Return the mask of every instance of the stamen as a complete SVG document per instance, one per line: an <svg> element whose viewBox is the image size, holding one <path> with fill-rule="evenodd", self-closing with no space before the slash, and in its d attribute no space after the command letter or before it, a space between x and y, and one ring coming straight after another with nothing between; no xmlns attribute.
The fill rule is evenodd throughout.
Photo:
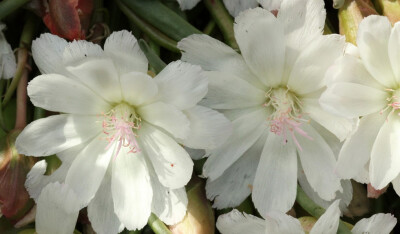
<svg viewBox="0 0 400 234"><path fill-rule="evenodd" d="M105 138L109 143L106 147L107 150L117 141L117 147L113 157L116 158L120 151L122 147L129 147L129 153L136 153L141 152L138 143L136 139L139 136L134 132L140 129L140 125L141 119L134 114L130 113L127 108L116 108L105 114L102 114L103 118L102 127L103 125L103 132L106 136Z"/></svg>
<svg viewBox="0 0 400 234"><path fill-rule="evenodd" d="M390 97L386 98L386 101L388 101L388 103L386 107L379 112L381 115L386 111L391 108L392 108L388 116L394 112L395 111L399 109L400 109L400 102L399 91L398 91L391 89L386 89L384 90L393 94ZM400 112L396 114L400 116Z"/></svg>
<svg viewBox="0 0 400 234"><path fill-rule="evenodd" d="M301 103L299 99L291 94L288 89L281 89L283 88L275 90L270 89L266 94L268 101L262 105L266 107L270 106L274 108L274 112L268 119L271 132L283 137L284 144L288 143L287 132L288 131L290 132L290 136L300 151L303 151L297 139L296 134L311 140L313 139L300 127L304 123L309 123L309 120L302 118L302 114L300 114L299 106L301 108Z"/></svg>

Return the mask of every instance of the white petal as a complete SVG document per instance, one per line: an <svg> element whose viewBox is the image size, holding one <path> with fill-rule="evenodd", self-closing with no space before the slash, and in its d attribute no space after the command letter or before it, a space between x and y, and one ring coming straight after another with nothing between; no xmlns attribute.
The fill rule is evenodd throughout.
<svg viewBox="0 0 400 234"><path fill-rule="evenodd" d="M325 78L328 85L333 84L336 82L345 82L354 83L367 86L378 89L383 90L386 88L376 81L366 69L361 59L355 57L350 55L344 55L344 56L336 60L334 64L328 70L325 75Z"/></svg>
<svg viewBox="0 0 400 234"><path fill-rule="evenodd" d="M393 180L392 181L393 189L394 189L398 196L400 196L400 174Z"/></svg>
<svg viewBox="0 0 400 234"><path fill-rule="evenodd" d="M325 18L326 14L324 6L324 1L320 0L315 0L311 1L307 0L293 0L289 1L282 1L282 3L277 18L283 24L287 49L285 57L284 79L288 78L293 65L301 51L318 36L322 34L325 23Z"/></svg>
<svg viewBox="0 0 400 234"><path fill-rule="evenodd" d="M332 150L334 154L336 159L337 159L339 153L343 144L338 138L324 127L315 121L311 119L310 124L318 133L319 133L329 146ZM358 125L359 120L355 122L355 127L359 126Z"/></svg>
<svg viewBox="0 0 400 234"><path fill-rule="evenodd" d="M107 55L112 58L114 64L118 71L120 75L131 72L138 72L147 73L148 67L148 62L146 57L143 52L142 52L136 39L132 34L132 33L125 30L121 30L123 31L114 32L109 36L105 42L104 46L104 50Z"/></svg>
<svg viewBox="0 0 400 234"><path fill-rule="evenodd" d="M174 189L180 188L187 184L191 177L193 169L193 163L187 152L177 143L173 139L156 128L148 124L143 124L139 132L140 140L142 144L140 145L150 159L160 181L163 185L169 188Z"/></svg>
<svg viewBox="0 0 400 234"><path fill-rule="evenodd" d="M158 92L158 88L157 85L151 77L145 73L132 72L124 75L120 79L122 92L125 101L134 106L139 106L144 104L153 102Z"/></svg>
<svg viewBox="0 0 400 234"><path fill-rule="evenodd" d="M335 34L318 37L308 46L301 52L294 65L288 81L288 85L296 94L304 94L312 92L325 86L326 84L324 76L329 66L331 66L336 59L343 54L345 44L344 37Z"/></svg>
<svg viewBox="0 0 400 234"><path fill-rule="evenodd" d="M185 38L178 43L178 47L182 52L182 60L193 64L200 65L205 71L217 71L233 75L248 82L256 87L262 87L263 85L253 73L249 69L242 56L231 48L220 41L207 35L194 34L186 38Z"/></svg>
<svg viewBox="0 0 400 234"><path fill-rule="evenodd" d="M0 78L7 79L9 79L13 77L15 73L16 69L16 60L14 54L10 45L7 41L3 33L0 30L0 62L1 66L0 71Z"/></svg>
<svg viewBox="0 0 400 234"><path fill-rule="evenodd" d="M291 234L304 234L302 227L298 219L294 218L291 216L281 212L272 211L267 214L266 221L266 232L264 233L272 233Z"/></svg>
<svg viewBox="0 0 400 234"><path fill-rule="evenodd" d="M33 198L36 202L43 188L47 186L49 183L58 182L62 183L64 182L69 169L76 155L82 150L82 146L80 145L75 147L74 147L64 151L57 154L58 158L60 158L62 162L59 168L50 175L45 175L46 170L47 168L47 164L45 160L42 160L38 162L33 166L28 174L25 182L25 186L31 198Z"/></svg>
<svg viewBox="0 0 400 234"><path fill-rule="evenodd" d="M219 72L206 72L209 79L209 85L208 92L206 96L201 102L202 105L207 106L211 108L218 109L232 109L256 106L262 106L262 104L266 102L266 91L261 90L253 86L247 82L234 76L227 73Z"/></svg>
<svg viewBox="0 0 400 234"><path fill-rule="evenodd" d="M190 109L183 111L186 115L190 122L190 130L186 138L179 140L182 144L191 148L202 149L212 149L217 147L223 144L228 138L232 132L232 127L231 122L227 119L220 113L216 111L202 106L197 105Z"/></svg>
<svg viewBox="0 0 400 234"><path fill-rule="evenodd" d="M240 234L244 233L251 234L256 234L265 233L266 225L265 221L255 216L244 213L242 213L235 209L229 213L219 216L216 225L219 231L223 234Z"/></svg>
<svg viewBox="0 0 400 234"><path fill-rule="evenodd" d="M255 111L260 109L260 107L258 106L254 107L246 108L228 109L219 109L218 111L221 113L231 121L233 121L247 114Z"/></svg>
<svg viewBox="0 0 400 234"><path fill-rule="evenodd" d="M316 130L308 124L303 124L302 128L312 140L302 136L297 136L298 143L303 148L298 150L298 154L303 168L308 181L312 187L319 195L323 200L332 200L335 196L337 190L343 191L341 187L340 180L336 175L334 171L336 163L336 159L332 151L332 150L326 142Z"/></svg>
<svg viewBox="0 0 400 234"><path fill-rule="evenodd" d="M267 128L266 121L268 115L265 108L260 108L243 116L233 121L233 133L224 144L217 148L209 151L210 156L204 165L203 174L213 180L217 178L249 149L259 138L266 129Z"/></svg>
<svg viewBox="0 0 400 234"><path fill-rule="evenodd" d="M51 155L75 146L83 143L97 135L101 132L101 125L98 124L99 119L95 116L88 116L63 114L64 115L55 115L37 120L31 123L21 132L16 141L16 145L19 153L30 156L44 156Z"/></svg>
<svg viewBox="0 0 400 234"><path fill-rule="evenodd" d="M38 67L41 73L47 74L52 73L56 73L61 74L66 71L62 63L62 55L64 50L68 43L66 40L59 37L55 35L49 33L45 33L40 35L40 37L32 42L32 53L35 63Z"/></svg>
<svg viewBox="0 0 400 234"><path fill-rule="evenodd" d="M77 155L70 168L66 177L65 182L77 195L81 202L81 207L85 207L95 195L102 181L108 167L115 148L114 145L108 148L108 141L101 139L101 134L92 140L81 152Z"/></svg>
<svg viewBox="0 0 400 234"><path fill-rule="evenodd" d="M391 67L395 76L397 83L399 83L400 81L400 30L400 23L395 23L391 31L391 34L389 39L388 50L389 59L391 64Z"/></svg>
<svg viewBox="0 0 400 234"><path fill-rule="evenodd" d="M204 149L194 149L184 146L184 148L188 153L192 159L193 160L199 160L205 157L206 155L206 153Z"/></svg>
<svg viewBox="0 0 400 234"><path fill-rule="evenodd" d="M391 24L387 18L383 16L371 15L362 20L358 28L357 39L357 43L360 53L360 55L366 68L375 79L383 85L387 87L396 87L395 77L394 77L388 53L389 38L391 33Z"/></svg>
<svg viewBox="0 0 400 234"><path fill-rule="evenodd" d="M294 203L296 195L297 179L297 160L296 149L290 139L286 144L282 141L282 137L272 133L270 133L267 138L256 173L252 193L252 199L257 210L258 210L262 217L267 217L269 212L274 211L286 212L290 210ZM285 183L285 187L281 185Z"/></svg>
<svg viewBox="0 0 400 234"><path fill-rule="evenodd" d="M183 219L186 214L186 210L188 202L188 198L187 197L185 188L174 189L170 189L163 186L158 180L156 176L152 177L152 187L154 192L153 195L152 208L152 212L161 220L168 225L173 225L179 222Z"/></svg>
<svg viewBox="0 0 400 234"><path fill-rule="evenodd" d="M345 55L350 55L357 58L360 58L359 50L357 46L352 43L348 42L346 42L345 53Z"/></svg>
<svg viewBox="0 0 400 234"><path fill-rule="evenodd" d="M321 198L320 197L311 186L308 182L308 181L300 164L299 163L298 176L298 180L301 187L308 197L318 205L322 207L323 208L327 209L334 201L328 201ZM347 212L348 210L347 208L352 200L353 196L353 192L352 185L350 180L341 180L341 185L343 189L343 192L338 191L336 194L335 199L340 199L340 202L339 207L342 212Z"/></svg>
<svg viewBox="0 0 400 234"><path fill-rule="evenodd" d="M184 138L188 136L190 129L190 122L186 115L182 111L178 110L175 106L161 102L156 102L151 104L143 106L137 109L137 113L140 115L141 119L149 123L157 126L165 130L170 133L177 138Z"/></svg>
<svg viewBox="0 0 400 234"><path fill-rule="evenodd" d="M192 65L181 61L176 61L171 63L160 72L154 79L158 86L159 90L159 96L161 101L172 104L182 110L190 108L194 106L206 95L207 91L208 82L202 71L200 67L196 65Z"/></svg>
<svg viewBox="0 0 400 234"><path fill-rule="evenodd" d="M56 183L52 183L46 186L39 197L37 205L35 224L36 224L36 231L40 234L70 234L74 231L78 215L80 209L78 199L75 193L65 184L61 184L57 182Z"/></svg>
<svg viewBox="0 0 400 234"><path fill-rule="evenodd" d="M382 189L395 178L396 178L400 171L400 144L397 142L400 142L400 120L397 114L392 113L388 117L387 121L384 122L377 136L372 148L370 166L369 170L370 174L371 185L377 189Z"/></svg>
<svg viewBox="0 0 400 234"><path fill-rule="evenodd" d="M357 119L349 119L334 115L322 109L318 100L319 99L301 99L302 110L304 113L308 113L309 117L310 117L319 124L335 135L342 142L349 134L353 132L354 128L356 127Z"/></svg>
<svg viewBox="0 0 400 234"><path fill-rule="evenodd" d="M340 200L337 200L333 203L332 203L322 216L321 216L315 224L310 232L310 234L317 234L321 233L328 234L336 234L339 224L339 222L341 214L339 207Z"/></svg>
<svg viewBox="0 0 400 234"><path fill-rule="evenodd" d="M239 16L235 18L235 26L234 24L235 37L238 43L244 59L245 59L246 63L264 84L268 86L275 87L281 83L284 62L285 50L285 41L283 29L283 25L276 18L273 14L268 11L261 8L255 8L242 12Z"/></svg>
<svg viewBox="0 0 400 234"><path fill-rule="evenodd" d="M146 163L143 155L141 152L133 154L128 153L128 149L124 147L119 155L113 163L112 174L112 183L111 185L114 204L114 209L121 222L128 230L141 229L145 226L151 213L151 205L153 194L151 183Z"/></svg>
<svg viewBox="0 0 400 234"><path fill-rule="evenodd" d="M181 10L187 10L191 9L196 5L197 5L198 2L200 2L200 0L177 0L180 6Z"/></svg>
<svg viewBox="0 0 400 234"><path fill-rule="evenodd" d="M326 13L324 7L324 2L320 0L315 1L301 0L293 0L291 1L282 1L282 3L277 17L284 25L285 31L285 35L291 38L287 44L293 48L301 49L301 47L295 46L292 43L296 42L295 45L307 46L310 41L314 36L321 35L324 27Z"/></svg>
<svg viewBox="0 0 400 234"><path fill-rule="evenodd" d="M248 9L253 8L258 6L258 4L256 0L223 0L224 4L226 8L233 17L235 17L241 12Z"/></svg>
<svg viewBox="0 0 400 234"><path fill-rule="evenodd" d="M362 169L359 174L357 174L354 178L354 180L360 183L366 184L370 183L370 179L368 167L369 165L369 163L367 163L367 165L366 163Z"/></svg>
<svg viewBox="0 0 400 234"><path fill-rule="evenodd" d="M373 145L380 129L386 120L387 116L379 113L375 113L362 118L356 132L348 139L345 142L339 154L338 162L336 167L336 171L339 176L344 179L350 179L355 177L363 168L370 158Z"/></svg>
<svg viewBox="0 0 400 234"><path fill-rule="evenodd" d="M267 136L266 131L254 145L249 148L234 164L227 169L225 171L221 176L214 180L207 180L206 188L207 198L211 200L214 200L213 207L218 209L222 209L230 207L238 207L251 193L256 172L259 162L262 150L265 144Z"/></svg>
<svg viewBox="0 0 400 234"><path fill-rule="evenodd" d="M274 10L278 10L279 9L282 2L282 0L257 0L257 1L263 8L268 10L270 11Z"/></svg>
<svg viewBox="0 0 400 234"><path fill-rule="evenodd" d="M98 234L116 234L122 231L123 226L116 215L114 211L114 207L112 195L111 190L111 174L107 173L104 178L95 196L91 201L88 206L87 210L89 219L94 230Z"/></svg>
<svg viewBox="0 0 400 234"><path fill-rule="evenodd" d="M363 116L380 111L386 107L387 103L386 99L388 95L386 92L370 87L354 83L341 83L332 84L321 96L320 101L321 106L332 113L349 118L355 118L359 116Z"/></svg>
<svg viewBox="0 0 400 234"><path fill-rule="evenodd" d="M75 114L99 114L103 112L107 112L111 107L110 105L92 91L84 86L80 83L69 78L55 74L51 74L49 75L42 75L38 76L29 83L28 88L28 94L32 103L36 106L55 112L63 112Z"/></svg>
<svg viewBox="0 0 400 234"><path fill-rule="evenodd" d="M98 95L110 102L116 103L121 101L122 96L120 87L119 78L117 71L112 60L107 58L85 58L78 63L67 67L67 71L73 75L77 81L81 82Z"/></svg>
<svg viewBox="0 0 400 234"><path fill-rule="evenodd" d="M90 42L83 40L77 40L79 41L74 40L66 45L62 55L62 59L64 66L66 66L73 65L71 66L79 65L82 61L87 59L88 58L97 58L102 57L104 56L104 52L100 46L91 42Z"/></svg>
<svg viewBox="0 0 400 234"><path fill-rule="evenodd" d="M365 218L356 223L352 230L351 230L353 234L376 233L383 234L388 234L392 231L395 226L397 222L396 218L392 215L390 214L386 214L380 213L374 215L369 218Z"/></svg>

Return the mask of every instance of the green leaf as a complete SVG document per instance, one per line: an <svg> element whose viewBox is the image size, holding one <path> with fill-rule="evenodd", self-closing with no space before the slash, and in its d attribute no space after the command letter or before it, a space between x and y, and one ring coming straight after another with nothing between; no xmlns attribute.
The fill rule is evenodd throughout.
<svg viewBox="0 0 400 234"><path fill-rule="evenodd" d="M195 34L201 34L202 32L197 29L190 24L172 10L167 7L160 2L156 0L120 0L138 16L174 40L179 41L184 38L190 35Z"/></svg>

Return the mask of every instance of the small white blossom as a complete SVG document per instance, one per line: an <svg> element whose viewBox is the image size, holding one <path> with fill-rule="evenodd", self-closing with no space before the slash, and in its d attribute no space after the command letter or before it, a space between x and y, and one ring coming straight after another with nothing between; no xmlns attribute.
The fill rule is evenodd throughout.
<svg viewBox="0 0 400 234"><path fill-rule="evenodd" d="M357 38L358 52L353 55L347 55L337 61L327 74L328 88L321 97L320 103L328 110L336 114L351 118L362 116L358 129L344 144L339 155L337 170L338 175L346 179L354 178L360 182L369 183L376 189L382 189L392 182L396 191L400 196L400 149L399 145L400 139L400 43L400 24L396 23L393 28L387 18L382 16L368 16L360 23Z"/></svg>
<svg viewBox="0 0 400 234"><path fill-rule="evenodd" d="M278 10L282 1L283 0L223 0L225 6L231 15L235 17L241 12L248 9L257 7L259 3L260 4L266 9L271 11L274 10ZM200 0L177 0L182 10L186 10L191 9L195 6L196 6L199 1L200 3Z"/></svg>
<svg viewBox="0 0 400 234"><path fill-rule="evenodd" d="M239 234L243 233L252 234L272 233L277 234L303 234L305 233L298 219L280 212L269 212L265 219L266 220L234 210L229 213L218 217L216 225L219 231L223 234ZM397 222L396 218L390 214L379 213L372 216L373 217L361 219L352 229L350 233L357 234L362 234L369 233L373 234L377 233L382 234L389 234L395 226ZM341 214L339 207L340 200L337 200L332 203L323 215L316 222L309 233L312 234L336 234L339 226L339 222Z"/></svg>
<svg viewBox="0 0 400 234"><path fill-rule="evenodd" d="M16 62L14 54L10 45L7 41L2 31L6 28L5 24L4 24L0 22L0 78L7 79L9 79L13 77L15 73L16 69Z"/></svg>
<svg viewBox="0 0 400 234"><path fill-rule="evenodd" d="M344 38L338 35L322 35L325 19L324 1L320 0L285 0L282 4L277 16L262 8L251 9L243 12L235 19L234 31L236 39L241 51L241 55L219 41L205 35L193 35L180 41L178 45L183 54L182 59L191 63L200 65L208 72L209 82L209 91L202 104L221 111L233 122L233 134L226 143L214 150L207 151L210 156L204 166L203 173L208 179L206 188L208 198L214 199L214 206L220 209L237 206L251 193L255 206L263 216L270 210L288 211L295 201L298 173L304 173L311 188L323 199L329 201L334 199L337 191L343 191L340 180L334 172L336 163L335 152L336 145L352 131L355 121L333 115L323 110L318 101L320 95L325 88L324 74L334 61L343 54L345 43Z"/></svg>
<svg viewBox="0 0 400 234"><path fill-rule="evenodd" d="M175 224L183 218L186 212L187 199L184 187L191 177L193 164L188 154L179 143L192 148L209 149L223 143L230 133L230 123L222 114L197 104L206 95L208 83L202 72L200 67L179 61L170 64L154 78L147 75L148 63L135 38L127 30L110 34L103 48L87 41L74 41L70 43L54 35L44 34L33 42L32 49L35 62L43 74L32 80L28 86L28 93L33 105L52 111L64 113L35 121L28 125L17 139L16 143L19 153L31 156L45 156L55 154L61 159L62 164L51 176L44 175L47 166L44 160L35 164L28 176L26 186L31 196L37 201L39 210L37 219L42 229L54 230L64 219L52 222L43 223L46 217L60 211L60 206L71 213L70 202L62 203L51 195L58 196L57 183L67 187L71 197L76 197L80 209L88 205L88 217L97 233L117 233L124 227L130 230L142 228L146 224L151 211L167 224ZM64 218L68 220L75 218L73 215Z"/></svg>

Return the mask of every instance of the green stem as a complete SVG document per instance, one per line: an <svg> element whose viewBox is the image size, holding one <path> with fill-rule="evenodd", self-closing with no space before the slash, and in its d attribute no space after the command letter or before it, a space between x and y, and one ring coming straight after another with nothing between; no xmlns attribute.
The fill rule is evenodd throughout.
<svg viewBox="0 0 400 234"><path fill-rule="evenodd" d="M25 4L31 0L2 0L4 1L0 2L0 20L1 20L7 16L12 13L16 10L21 7Z"/></svg>
<svg viewBox="0 0 400 234"><path fill-rule="evenodd" d="M297 189L296 200L299 205L312 216L318 219L320 217L325 213L325 209L324 209L313 202L305 193L300 186L297 186ZM352 233L350 231L342 220L340 220L339 224L338 233L344 234L348 234Z"/></svg>
<svg viewBox="0 0 400 234"><path fill-rule="evenodd" d="M206 26L203 31L204 34L210 35L213 31L215 29L216 23L214 20L211 20Z"/></svg>
<svg viewBox="0 0 400 234"><path fill-rule="evenodd" d="M226 41L228 45L230 45L233 49L238 50L239 48L235 39L233 28L233 20L221 1L222 0L204 0L204 2L216 23L222 32Z"/></svg>
<svg viewBox="0 0 400 234"><path fill-rule="evenodd" d="M139 46L146 56L151 66L154 68L156 73L158 73L162 71L166 65L157 55L148 45L143 39L140 39L139 42Z"/></svg>
<svg viewBox="0 0 400 234"><path fill-rule="evenodd" d="M134 13L123 3L119 0L116 0L117 5L118 5L122 12L126 15L129 20L154 41L154 42L167 49L173 52L175 52L179 53L180 51L177 47L177 42L173 40L161 32L156 29L152 26L144 21L140 18Z"/></svg>
<svg viewBox="0 0 400 234"><path fill-rule="evenodd" d="M37 120L45 117L46 112L47 111L39 107L35 107L34 112L34 120Z"/></svg>
<svg viewBox="0 0 400 234"><path fill-rule="evenodd" d="M4 88L6 84L6 81L3 79L1 79L0 82L0 127L5 131L3 132L7 132L8 131L5 124L3 115L3 111L2 108L3 110L1 103L1 98Z"/></svg>
<svg viewBox="0 0 400 234"><path fill-rule="evenodd" d="M28 53L33 37L35 30L36 32L37 21L37 17L29 13L29 16L25 23L21 37L18 52L18 62L16 71L11 83L6 92L2 105L4 107L10 100L15 91L22 76L26 67L28 57Z"/></svg>
<svg viewBox="0 0 400 234"><path fill-rule="evenodd" d="M27 91L28 75L29 73L27 68L25 68L20 80L18 84L17 93L16 112L16 116L15 129L20 129L20 130L24 129L27 123Z"/></svg>
<svg viewBox="0 0 400 234"><path fill-rule="evenodd" d="M156 234L172 234L171 232L166 226L157 216L152 213L149 218L148 223L148 224L154 232Z"/></svg>
<svg viewBox="0 0 400 234"><path fill-rule="evenodd" d="M306 211L311 215L316 218L318 218L322 215L323 215L325 211L326 210L321 207L315 204L305 193L300 186L297 186L297 190L296 199L297 203Z"/></svg>

